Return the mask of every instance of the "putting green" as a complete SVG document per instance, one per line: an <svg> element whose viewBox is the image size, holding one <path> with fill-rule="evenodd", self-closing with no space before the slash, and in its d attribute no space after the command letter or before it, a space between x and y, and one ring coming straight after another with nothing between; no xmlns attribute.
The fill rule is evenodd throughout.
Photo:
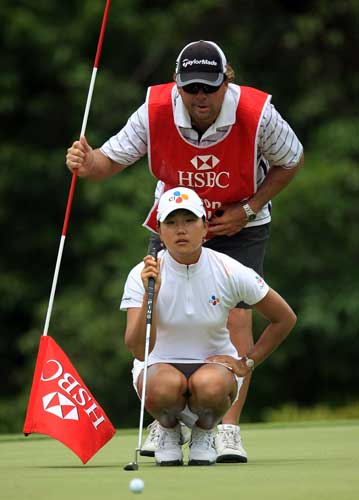
<svg viewBox="0 0 359 500"><path fill-rule="evenodd" d="M123 470L123 466L134 458L134 452L137 442L137 431L119 430L116 435L87 465L83 466L77 457L63 445L51 439L35 435L25 438L19 435L0 436L0 497L5 500L127 500L139 495L130 492L128 486L130 479L137 477L144 479L145 487L142 496L148 500L229 500L233 499L268 500L339 500L356 500L359 496L359 421L330 421L318 423L284 424L263 425L255 424L242 426L242 435L250 460L248 464L219 464L209 467L182 467L166 468L156 467L152 459L140 457L138 471L128 472ZM185 458L188 452L185 448Z"/></svg>

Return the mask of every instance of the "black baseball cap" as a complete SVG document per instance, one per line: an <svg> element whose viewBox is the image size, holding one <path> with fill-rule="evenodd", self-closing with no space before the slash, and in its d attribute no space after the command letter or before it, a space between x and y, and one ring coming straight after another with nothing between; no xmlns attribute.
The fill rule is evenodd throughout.
<svg viewBox="0 0 359 500"><path fill-rule="evenodd" d="M176 65L176 82L179 87L193 83L202 83L214 86L218 86L222 84L224 80L224 74L226 70L227 61L225 55L218 45L213 42L201 40L189 44L184 47L177 58Z"/></svg>

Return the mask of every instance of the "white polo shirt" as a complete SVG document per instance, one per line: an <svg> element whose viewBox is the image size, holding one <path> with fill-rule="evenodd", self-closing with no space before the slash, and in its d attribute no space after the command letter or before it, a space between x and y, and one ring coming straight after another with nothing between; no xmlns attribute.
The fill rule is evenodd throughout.
<svg viewBox="0 0 359 500"><path fill-rule="evenodd" d="M238 354L230 339L229 332L226 326L229 312L238 302L243 301L250 305L257 303L268 293L269 287L257 273L228 256L207 248L203 248L199 261L195 264L187 266L176 262L166 250L160 252L161 262L161 286L157 301L157 337L155 346L148 358L149 365L160 362L173 363L202 363L208 356L221 354L231 356L238 359ZM141 276L143 261L132 269L127 279L121 304L121 310L142 307L144 291Z"/></svg>

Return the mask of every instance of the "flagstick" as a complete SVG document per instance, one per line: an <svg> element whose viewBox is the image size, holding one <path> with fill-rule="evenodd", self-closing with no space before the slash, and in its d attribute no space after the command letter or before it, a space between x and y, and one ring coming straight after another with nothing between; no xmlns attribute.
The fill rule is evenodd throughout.
<svg viewBox="0 0 359 500"><path fill-rule="evenodd" d="M67 230L72 204L76 183L78 169L73 169L72 178L67 203L65 217L60 241L52 284L50 296L47 310L43 336L47 336L51 316L58 278L62 257L66 236ZM86 104L81 128L80 137L85 135L90 107L98 68L98 67L107 21L111 0L106 0L106 1L96 53L91 79L88 92Z"/></svg>

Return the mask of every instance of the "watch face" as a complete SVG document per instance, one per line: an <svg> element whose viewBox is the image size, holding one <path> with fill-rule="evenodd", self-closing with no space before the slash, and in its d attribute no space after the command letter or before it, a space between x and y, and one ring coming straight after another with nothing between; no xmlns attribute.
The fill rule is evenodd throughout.
<svg viewBox="0 0 359 500"><path fill-rule="evenodd" d="M254 360L249 358L246 360L246 364L248 368L253 369L254 365Z"/></svg>
<svg viewBox="0 0 359 500"><path fill-rule="evenodd" d="M248 216L248 221L252 221L256 219L256 214L252 214Z"/></svg>

